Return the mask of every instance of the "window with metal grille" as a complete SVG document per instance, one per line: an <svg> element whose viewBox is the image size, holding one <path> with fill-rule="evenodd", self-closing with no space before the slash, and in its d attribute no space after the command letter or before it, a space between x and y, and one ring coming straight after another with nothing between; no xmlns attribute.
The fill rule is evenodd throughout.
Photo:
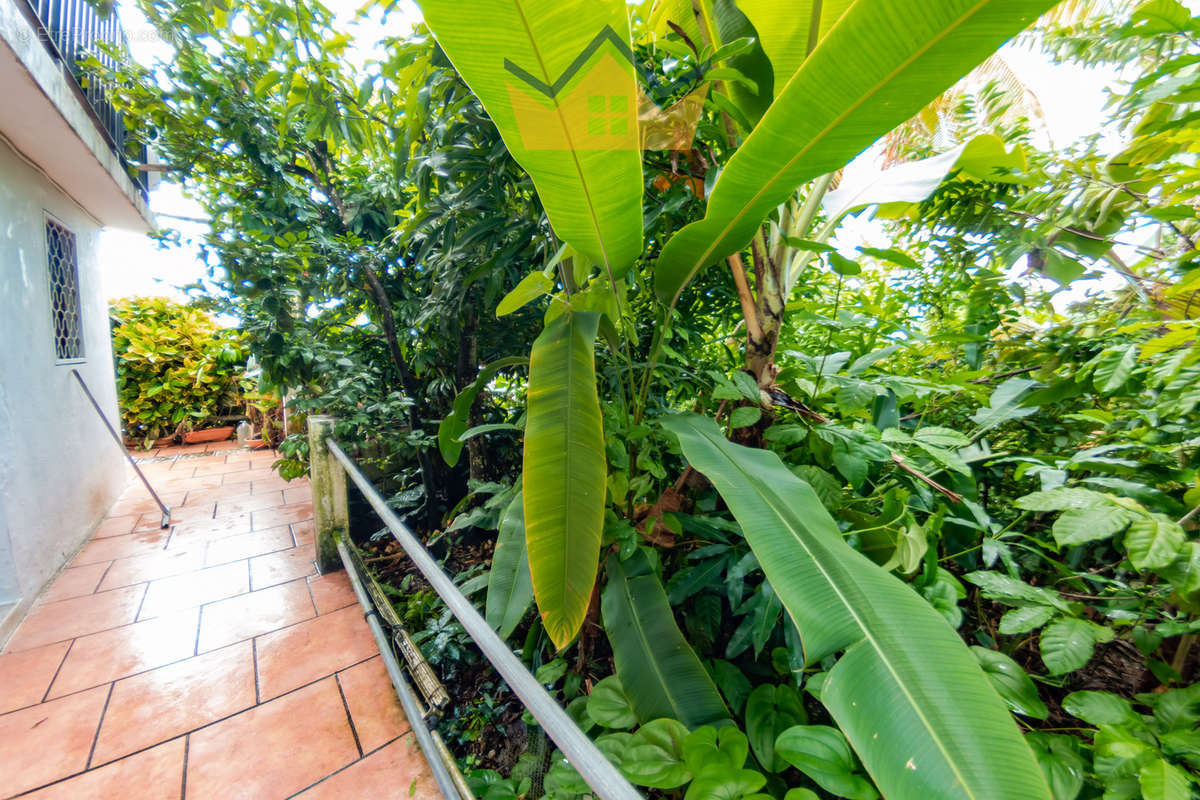
<svg viewBox="0 0 1200 800"><path fill-rule="evenodd" d="M81 318L76 241L76 235L55 220L46 219L46 242L49 273L51 307L54 329L56 359L61 360L73 360L84 358Z"/></svg>

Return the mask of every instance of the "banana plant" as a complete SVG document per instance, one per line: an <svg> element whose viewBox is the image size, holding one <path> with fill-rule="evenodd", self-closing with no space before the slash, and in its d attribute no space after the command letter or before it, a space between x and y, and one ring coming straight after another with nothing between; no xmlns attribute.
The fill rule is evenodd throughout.
<svg viewBox="0 0 1200 800"><path fill-rule="evenodd" d="M666 245L656 264L656 290L661 300L673 304L687 283L701 270L748 246L768 213L788 199L800 184L838 169L883 134L911 116L1053 4L1052 0L898 0L859 0L849 7L780 91L765 115L731 158L715 184L704 218L681 229Z"/></svg>
<svg viewBox="0 0 1200 800"><path fill-rule="evenodd" d="M741 6L756 27L775 66L775 100L725 166L713 188L704 218L681 229L667 242L655 266L655 288L660 300L673 308L687 283L706 267L729 258L747 326L747 367L764 385L771 382L774 350L787 300L797 275L792 263L801 255L790 249L788 241L807 236L833 173L889 129L905 121L1053 4L1050 0L942 0L938 2L858 0L848 3L802 3L797 7L745 1ZM759 281L757 298L752 297L738 254L750 245ZM769 248L761 232L763 220L780 207L777 235ZM802 204L795 195L797 188L816 178ZM805 24L780 18L795 13Z"/></svg>
<svg viewBox="0 0 1200 800"><path fill-rule="evenodd" d="M539 0L420 0L424 18L453 65L483 103L514 158L530 173L556 235L573 248L585 268L595 265L613 288L642 251L642 161L637 136L637 99L627 11L620 0L568 3ZM606 466L593 362L593 343L599 322L597 314L570 311L548 323L531 356L523 483L527 551L535 596L546 630L558 647L565 647L580 630L595 582L603 524ZM563 282L571 285L573 269L566 269Z"/></svg>
<svg viewBox="0 0 1200 800"><path fill-rule="evenodd" d="M964 643L933 607L906 585L849 546L813 489L790 472L776 454L730 443L712 420L692 414L668 418L663 424L676 435L690 464L711 480L739 522L766 575L799 630L808 665L842 652L822 682L819 695L886 798L893 800L936 798L1049 800L1052 794L1030 750L996 691Z"/></svg>
<svg viewBox="0 0 1200 800"><path fill-rule="evenodd" d="M637 98L626 3L616 0L567 3L539 0L419 0L426 21L444 51L489 112L514 157L531 175L556 235L579 255L571 268L559 267L564 291L552 310L572 309L550 323L533 349L523 483L530 570L539 611L554 642L563 647L579 632L595 581L602 528L606 465L594 383L594 366L583 368L593 349L582 337L598 329L586 315L602 306L620 308L619 282L642 251L642 173L635 113ZM818 211L821 185L799 204L794 193L807 181L830 174L944 90L1053 4L1051 0L862 0L803 3L802 24L780 25L781 9L746 0L734 8L758 28L775 73L773 101L724 166L709 199L704 218L680 230L667 242L654 267L655 290L663 305L673 308L686 284L705 267L739 253L761 232L764 219L778 206L794 203L785 239L803 235ZM757 354L760 375L770 363L788 289L787 259L777 257L766 265L758 310L743 302L748 331L756 313L764 319ZM697 0L699 29L713 48L721 45L718 0ZM640 420L661 337L631 404L634 420ZM616 303L598 303L603 280L594 280L585 292L574 292L580 275L586 278L596 266Z"/></svg>

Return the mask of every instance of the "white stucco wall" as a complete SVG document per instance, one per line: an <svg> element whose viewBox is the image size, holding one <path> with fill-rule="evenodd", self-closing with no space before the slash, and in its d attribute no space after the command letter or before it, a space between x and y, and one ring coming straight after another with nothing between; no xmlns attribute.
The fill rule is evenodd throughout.
<svg viewBox="0 0 1200 800"><path fill-rule="evenodd" d="M128 471L120 452L69 371L77 368L114 424L118 423L106 299L101 288L98 258L99 224L8 146L0 140L0 604L14 596L21 602L6 623L0 611L0 644L11 626L50 578L82 544L126 484ZM45 221L47 213L72 230L77 238L80 292L85 358L80 362L59 364L55 356L45 239Z"/></svg>

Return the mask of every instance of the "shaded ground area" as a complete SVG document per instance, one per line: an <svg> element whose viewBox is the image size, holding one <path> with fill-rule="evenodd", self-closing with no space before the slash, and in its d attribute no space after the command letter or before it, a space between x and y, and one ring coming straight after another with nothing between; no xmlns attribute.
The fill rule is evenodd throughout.
<svg viewBox="0 0 1200 800"><path fill-rule="evenodd" d="M243 451L224 444L159 450L146 455L142 467L173 512L171 529L159 529L160 512L139 484L132 484L88 542L33 607L0 656L0 797L59 798L334 798L380 796L438 797L344 573L318 576L314 568L311 494L305 481L284 482L269 468L276 455Z"/></svg>

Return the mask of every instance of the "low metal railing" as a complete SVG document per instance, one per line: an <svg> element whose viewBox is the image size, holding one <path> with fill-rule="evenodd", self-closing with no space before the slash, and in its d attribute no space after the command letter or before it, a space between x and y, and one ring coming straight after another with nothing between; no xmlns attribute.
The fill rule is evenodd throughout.
<svg viewBox="0 0 1200 800"><path fill-rule="evenodd" d="M339 540L347 534L349 524L345 477L349 476L398 543L487 659L567 759L601 800L641 800L641 796L536 679L510 648L496 633L394 512L357 465L332 438L334 419L326 416L309 417L310 465L317 533L316 544L318 566L323 571L340 566ZM443 789L444 796L451 799L462 796L456 789L451 793ZM432 765L438 755L426 749L426 755ZM425 726L419 715L415 721L410 713L410 724ZM403 699L403 691L398 685L397 690Z"/></svg>
<svg viewBox="0 0 1200 800"><path fill-rule="evenodd" d="M76 380L107 430L127 461L161 510L161 528L165 529L171 526L171 511L154 489L132 456L114 425L110 422L104 411L77 369L73 368L69 371Z"/></svg>
<svg viewBox="0 0 1200 800"><path fill-rule="evenodd" d="M113 151L129 169L131 179L146 198L148 190L148 175L130 165L130 155L140 164L147 163L147 147L141 143L134 145L134 153L128 152L131 141L123 116L110 102L107 89L100 76L81 67L78 61L88 55L94 55L109 68L117 66L113 58L99 49L96 45L103 43L116 46L122 52L129 53L128 39L113 10L103 18L87 0L23 0L39 38L50 54L67 70L87 108L105 135Z"/></svg>

